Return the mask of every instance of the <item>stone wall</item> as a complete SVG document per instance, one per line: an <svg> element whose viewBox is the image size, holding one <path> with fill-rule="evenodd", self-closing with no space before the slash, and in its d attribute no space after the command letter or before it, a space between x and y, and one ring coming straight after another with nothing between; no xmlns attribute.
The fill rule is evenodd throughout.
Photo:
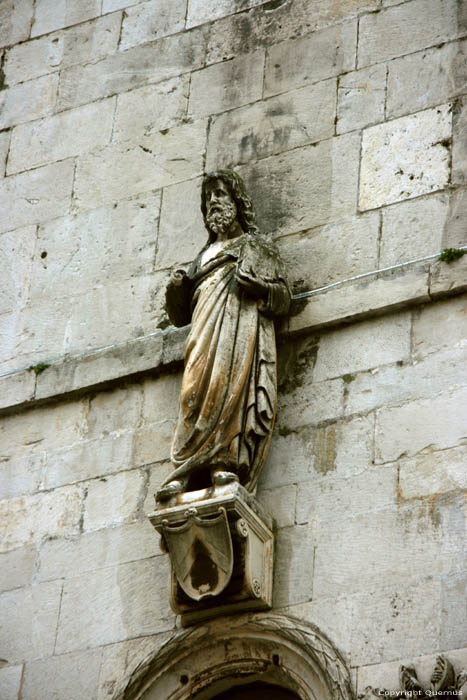
<svg viewBox="0 0 467 700"><path fill-rule="evenodd" d="M397 688L397 665L414 661L428 675L437 652L446 652L458 670L467 665L466 554L467 491L466 257L449 265L434 258L441 248L467 246L467 158L465 136L467 93L467 5L460 0L271 0L4 0L0 7L1 88L0 93L0 530L0 698L7 700L107 700L128 669L175 627L175 618L169 610L167 561L145 516L152 508L154 490L170 471L169 448L177 410L184 332L171 330L162 304L169 270L192 259L206 239L198 202L203 171L234 165L244 177L255 204L261 229L276 237L298 294L418 258L433 257L327 289L295 301L294 315L280 330L280 387L278 423L257 495L276 517L277 543L274 607L317 624L344 653L358 693L368 685Z"/></svg>

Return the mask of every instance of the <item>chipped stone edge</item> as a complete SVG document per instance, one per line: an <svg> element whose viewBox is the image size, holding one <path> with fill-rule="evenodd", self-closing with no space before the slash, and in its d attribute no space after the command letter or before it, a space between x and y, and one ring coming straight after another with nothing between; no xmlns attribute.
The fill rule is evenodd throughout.
<svg viewBox="0 0 467 700"><path fill-rule="evenodd" d="M0 414L37 406L47 401L67 398L75 394L103 388L114 382L134 378L143 374L155 375L178 369L183 361L184 344L189 330L187 326L179 329L172 328L75 357L66 358L52 364L35 376L33 371L27 369L0 377ZM279 341L333 326L355 322L418 304L427 303L467 291L467 255L456 262L448 264L437 261L430 264L424 263L396 273L382 273L369 280L361 280L334 288L295 303L295 314L279 330Z"/></svg>

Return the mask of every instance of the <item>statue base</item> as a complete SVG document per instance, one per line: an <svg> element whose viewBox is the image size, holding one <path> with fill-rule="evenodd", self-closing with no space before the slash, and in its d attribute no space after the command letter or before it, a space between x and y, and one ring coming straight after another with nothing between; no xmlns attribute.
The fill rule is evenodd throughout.
<svg viewBox="0 0 467 700"><path fill-rule="evenodd" d="M224 485L175 495L149 515L149 520L161 536L161 548L169 554L171 565L171 606L174 612L181 615L182 626L188 626L212 617L240 612L271 609L272 602L273 545L272 519L250 493L240 483L235 482Z"/></svg>

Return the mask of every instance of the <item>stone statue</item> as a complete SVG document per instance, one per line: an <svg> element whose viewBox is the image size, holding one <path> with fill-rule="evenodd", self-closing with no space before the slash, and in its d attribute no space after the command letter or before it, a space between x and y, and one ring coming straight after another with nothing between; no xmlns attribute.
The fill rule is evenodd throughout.
<svg viewBox="0 0 467 700"><path fill-rule="evenodd" d="M159 503L181 493L238 481L251 492L254 488L267 453L274 425L276 405L276 349L274 320L288 313L291 297L281 260L273 241L259 233L251 203L240 177L232 170L221 170L206 176L202 185L201 208L210 239L187 270L178 270L171 275L166 294L166 308L171 321L176 327L192 323L185 347L185 366L180 401L180 414L173 441L171 458L176 469L156 494Z"/></svg>

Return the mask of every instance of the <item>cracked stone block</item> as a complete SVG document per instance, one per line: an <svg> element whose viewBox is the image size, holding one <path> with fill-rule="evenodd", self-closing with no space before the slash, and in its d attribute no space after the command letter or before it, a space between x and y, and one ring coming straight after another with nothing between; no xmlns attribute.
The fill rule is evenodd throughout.
<svg viewBox="0 0 467 700"><path fill-rule="evenodd" d="M36 0L35 5L35 13L31 31L32 37L48 33L61 28L80 23L100 15L100 0Z"/></svg>
<svg viewBox="0 0 467 700"><path fill-rule="evenodd" d="M386 88L386 66L381 64L369 68L348 73L339 77L336 133L340 133L361 128L384 120L384 115Z"/></svg>
<svg viewBox="0 0 467 700"><path fill-rule="evenodd" d="M185 24L186 0L170 0L170 2L143 2L125 9L122 25L121 36L119 48L123 51L134 46L182 31Z"/></svg>
<svg viewBox="0 0 467 700"><path fill-rule="evenodd" d="M368 128L363 133L360 179L359 210L367 210L415 197L445 188L449 184L451 124L451 105L443 105L439 107Z"/></svg>
<svg viewBox="0 0 467 700"><path fill-rule="evenodd" d="M13 86L0 92L0 129L4 129L20 123L31 121L51 114L55 106L58 81L58 74L50 74L37 79Z"/></svg>
<svg viewBox="0 0 467 700"><path fill-rule="evenodd" d="M29 36L31 24L34 12L34 0L3 0L0 4L0 47L12 45L27 40Z"/></svg>
<svg viewBox="0 0 467 700"><path fill-rule="evenodd" d="M223 17L227 15L239 12L253 7L262 4L265 0L188 0L187 19L187 27L191 27Z"/></svg>

